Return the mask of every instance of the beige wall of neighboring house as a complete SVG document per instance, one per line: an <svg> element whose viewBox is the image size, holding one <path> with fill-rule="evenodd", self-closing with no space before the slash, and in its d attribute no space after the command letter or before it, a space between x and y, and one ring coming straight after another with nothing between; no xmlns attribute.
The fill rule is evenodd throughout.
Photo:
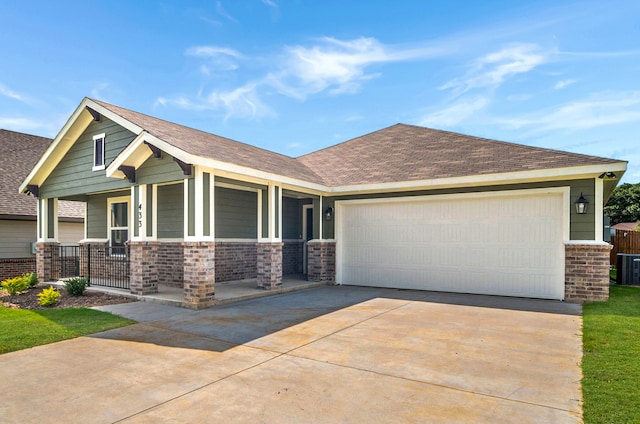
<svg viewBox="0 0 640 424"><path fill-rule="evenodd" d="M35 254L32 251L32 245L36 240L36 221L16 220L0 220L0 259L11 258L35 258ZM83 238L84 228L84 224L75 222L59 222L59 242L62 244L76 244Z"/></svg>

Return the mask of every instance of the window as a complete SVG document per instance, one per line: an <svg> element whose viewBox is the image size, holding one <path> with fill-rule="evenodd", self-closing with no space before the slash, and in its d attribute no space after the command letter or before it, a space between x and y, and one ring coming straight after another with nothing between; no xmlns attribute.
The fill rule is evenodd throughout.
<svg viewBox="0 0 640 424"><path fill-rule="evenodd" d="M109 225L109 246L112 248L124 247L129 238L129 230L128 226L129 220L129 200L126 196L125 198L112 198L108 199ZM113 254L120 253L115 250L111 253Z"/></svg>
<svg viewBox="0 0 640 424"><path fill-rule="evenodd" d="M105 133L93 136L94 147L93 164L93 171L105 169Z"/></svg>

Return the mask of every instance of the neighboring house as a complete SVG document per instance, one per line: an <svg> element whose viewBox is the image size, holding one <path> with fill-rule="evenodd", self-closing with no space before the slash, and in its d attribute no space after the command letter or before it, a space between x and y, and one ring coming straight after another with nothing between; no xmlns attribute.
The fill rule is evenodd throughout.
<svg viewBox="0 0 640 424"><path fill-rule="evenodd" d="M36 232L37 198L17 192L20 184L52 141L47 138L0 129L0 281L23 273L36 271L36 257L35 252ZM83 221L84 205L78 202L60 202L57 221L60 243L77 243L83 238L84 226Z"/></svg>
<svg viewBox="0 0 640 424"><path fill-rule="evenodd" d="M59 238L53 225L58 198L86 202L86 237L82 245L92 246L98 257L115 262L129 256L128 280L131 292L144 295L156 292L159 283L183 287L183 305L194 308L206 307L214 302L216 282L256 277L258 286L269 290L280 286L283 274L304 273L309 280L331 283L568 300L600 300L608 298L608 261L610 245L602 241L603 206L627 167L624 161L525 146L414 126L398 124L298 158L293 158L159 119L86 97L19 188L38 195L40 204L39 272L44 279L53 276L49 257L54 256ZM126 243L131 251L114 252ZM576 201L587 201L586 208L577 208ZM87 265L83 262L79 273L85 273Z"/></svg>
<svg viewBox="0 0 640 424"><path fill-rule="evenodd" d="M619 223L612 226L611 229L615 230L632 231L640 231L639 226L639 222L625 222L623 223Z"/></svg>

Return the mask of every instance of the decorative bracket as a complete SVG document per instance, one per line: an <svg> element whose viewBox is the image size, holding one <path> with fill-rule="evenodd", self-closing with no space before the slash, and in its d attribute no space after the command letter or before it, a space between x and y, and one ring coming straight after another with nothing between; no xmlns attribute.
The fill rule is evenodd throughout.
<svg viewBox="0 0 640 424"><path fill-rule="evenodd" d="M161 158L162 156L162 152L160 149L146 141L144 141L144 145L145 143L153 153L153 157L156 158Z"/></svg>
<svg viewBox="0 0 640 424"><path fill-rule="evenodd" d="M98 122L99 120L100 122L100 113L96 111L88 106L86 106L86 110L92 115L94 121Z"/></svg>
<svg viewBox="0 0 640 424"><path fill-rule="evenodd" d="M130 183L134 183L136 182L135 169L133 166L130 166L122 165L118 167L118 170L124 173Z"/></svg>
<svg viewBox="0 0 640 424"><path fill-rule="evenodd" d="M184 175L188 176L192 175L192 165L184 162L175 157L172 159L179 165L182 170Z"/></svg>
<svg viewBox="0 0 640 424"><path fill-rule="evenodd" d="M31 194L36 197L39 197L39 186L35 185L27 185L26 190L27 194Z"/></svg>

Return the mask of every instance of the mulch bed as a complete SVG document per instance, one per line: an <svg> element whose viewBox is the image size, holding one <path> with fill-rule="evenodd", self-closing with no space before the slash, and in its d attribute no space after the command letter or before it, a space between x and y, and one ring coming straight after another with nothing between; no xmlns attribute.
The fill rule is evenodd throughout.
<svg viewBox="0 0 640 424"><path fill-rule="evenodd" d="M34 287L17 295L10 296L7 291L0 289L0 303L3 307L25 309L54 309L74 307L91 307L133 302L137 300L126 297L107 293L90 290L86 290L82 296L74 297L69 295L63 287L58 287L58 291L62 294L58 302L54 306L45 307L38 304L38 295L45 288L49 288L49 284L40 283Z"/></svg>

